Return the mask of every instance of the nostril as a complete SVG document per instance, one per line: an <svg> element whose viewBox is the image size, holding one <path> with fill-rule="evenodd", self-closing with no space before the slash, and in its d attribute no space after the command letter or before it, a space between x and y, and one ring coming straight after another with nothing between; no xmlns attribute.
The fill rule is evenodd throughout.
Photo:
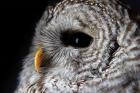
<svg viewBox="0 0 140 93"><path fill-rule="evenodd" d="M93 39L92 37L82 32L72 31L66 31L62 33L61 32L61 36L60 39L65 46L72 46L78 48L83 48L88 47L91 43Z"/></svg>

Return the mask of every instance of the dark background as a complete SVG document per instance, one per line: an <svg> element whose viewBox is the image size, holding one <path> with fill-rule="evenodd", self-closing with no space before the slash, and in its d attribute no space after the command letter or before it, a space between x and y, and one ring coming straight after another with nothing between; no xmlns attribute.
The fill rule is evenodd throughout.
<svg viewBox="0 0 140 93"><path fill-rule="evenodd" d="M45 7L49 4L53 5L60 0L31 0L33 1L25 0L1 0L0 3L0 81L0 89L2 89L2 91L0 91L0 93L13 93L13 91L16 87L17 83L17 77L20 70L21 70L22 60L28 53L29 51L29 47L31 43L32 37L35 30L36 25L42 14L45 9ZM126 4L127 3L130 4L134 12L134 13L132 14L137 15L137 13L140 13L140 1L138 0L127 0ZM136 19L139 19L138 15L137 17L133 17Z"/></svg>

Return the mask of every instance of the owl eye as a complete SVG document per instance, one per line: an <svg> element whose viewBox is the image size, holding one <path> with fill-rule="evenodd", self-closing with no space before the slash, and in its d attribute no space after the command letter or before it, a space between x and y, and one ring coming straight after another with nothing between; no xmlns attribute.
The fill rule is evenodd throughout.
<svg viewBox="0 0 140 93"><path fill-rule="evenodd" d="M62 33L61 34L61 38L60 39L65 46L72 46L78 48L84 48L89 46L93 38L90 36L82 32L71 31L67 31Z"/></svg>

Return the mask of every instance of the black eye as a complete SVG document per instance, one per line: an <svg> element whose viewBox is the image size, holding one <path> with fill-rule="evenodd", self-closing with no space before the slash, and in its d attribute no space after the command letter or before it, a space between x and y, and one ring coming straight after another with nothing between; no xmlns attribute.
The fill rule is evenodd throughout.
<svg viewBox="0 0 140 93"><path fill-rule="evenodd" d="M65 46L72 46L77 48L77 47L81 48L88 47L90 44L92 40L92 37L82 32L71 31L68 31L61 33L61 38L60 38L62 42Z"/></svg>

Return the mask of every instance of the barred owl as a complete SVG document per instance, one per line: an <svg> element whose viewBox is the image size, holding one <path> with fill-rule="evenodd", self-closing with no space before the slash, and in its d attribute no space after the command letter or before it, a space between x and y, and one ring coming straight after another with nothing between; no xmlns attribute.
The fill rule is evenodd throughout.
<svg viewBox="0 0 140 93"><path fill-rule="evenodd" d="M20 74L19 79L19 84L15 92L16 93L140 93L140 31L137 24L132 20L130 19L126 8L121 5L118 0L63 0L54 7L48 7L45 11L42 17L37 25L35 34L30 52L25 59L23 65L23 69Z"/></svg>

